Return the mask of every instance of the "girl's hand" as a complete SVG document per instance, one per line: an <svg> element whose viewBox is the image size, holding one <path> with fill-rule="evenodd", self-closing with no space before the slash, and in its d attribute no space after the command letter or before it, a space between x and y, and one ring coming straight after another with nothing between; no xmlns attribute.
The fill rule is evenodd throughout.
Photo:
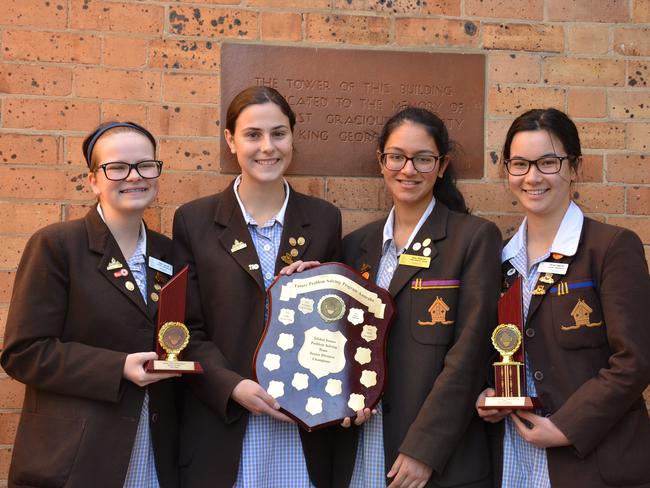
<svg viewBox="0 0 650 488"><path fill-rule="evenodd" d="M481 392L476 402L476 409L479 416L484 420L491 423L495 423L503 420L506 416L510 415L513 411L512 409L495 409L483 407L478 406L480 405L485 397L491 397L495 396L495 390L491 388L488 388Z"/></svg>
<svg viewBox="0 0 650 488"><path fill-rule="evenodd" d="M144 370L144 365L147 361L159 359L157 353L152 351L150 352L144 352L128 354L125 361L123 369L123 377L128 380L137 385L143 387L158 381L174 377L180 377L180 373L149 373Z"/></svg>
<svg viewBox="0 0 650 488"><path fill-rule="evenodd" d="M245 379L238 383L233 390L231 395L232 399L241 405L254 415L268 415L278 420L285 422L293 422L293 420L279 411L280 406L278 402L270 395L257 383L249 379Z"/></svg>
<svg viewBox="0 0 650 488"><path fill-rule="evenodd" d="M549 418L540 416L528 411L519 410L510 415L520 436L528 442L539 448L544 448L566 446L572 445L569 440L553 423ZM523 422L529 423L530 427Z"/></svg>
<svg viewBox="0 0 650 488"><path fill-rule="evenodd" d="M425 464L407 455L400 453L387 475L388 478L394 478L388 488L423 488L426 484L431 476L432 472L432 468Z"/></svg>
<svg viewBox="0 0 650 488"><path fill-rule="evenodd" d="M320 261L303 261L299 260L281 269L279 273L281 275L290 275L295 272L301 272L309 269L318 265L320 265Z"/></svg>
<svg viewBox="0 0 650 488"><path fill-rule="evenodd" d="M356 426L360 426L366 422L374 415L378 412L376 409L365 408L361 410L357 411L357 415L355 419L354 418L354 423ZM345 428L349 428L352 424L351 418L346 416L340 425Z"/></svg>

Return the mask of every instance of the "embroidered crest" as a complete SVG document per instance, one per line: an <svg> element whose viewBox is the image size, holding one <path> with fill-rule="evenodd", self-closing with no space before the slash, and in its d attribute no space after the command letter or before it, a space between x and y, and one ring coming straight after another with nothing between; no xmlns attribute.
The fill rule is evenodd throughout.
<svg viewBox="0 0 650 488"><path fill-rule="evenodd" d="M578 299L576 304L570 314L574 318L575 325L567 326L560 326L563 331L580 329L582 327L596 327L601 326L603 322L601 321L594 323L590 321L590 316L593 310L584 300Z"/></svg>
<svg viewBox="0 0 650 488"><path fill-rule="evenodd" d="M439 295L434 301L428 309L431 319L430 321L418 321L418 325L433 325L438 324L445 325L449 325L455 322L446 320L446 315L450 308Z"/></svg>
<svg viewBox="0 0 650 488"><path fill-rule="evenodd" d="M294 262L293 257L288 253L286 253L280 257L281 261L288 265L292 264Z"/></svg>

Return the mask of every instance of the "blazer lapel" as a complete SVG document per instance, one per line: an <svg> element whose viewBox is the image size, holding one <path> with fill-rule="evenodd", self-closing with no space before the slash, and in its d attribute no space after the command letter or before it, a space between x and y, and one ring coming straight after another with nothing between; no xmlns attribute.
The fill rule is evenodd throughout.
<svg viewBox="0 0 650 488"><path fill-rule="evenodd" d="M312 237L309 231L309 227L311 223L302 209L300 198L291 187L284 221L282 235L276 259L275 270L275 275L285 266L295 261L302 259L311 242Z"/></svg>
<svg viewBox="0 0 650 488"><path fill-rule="evenodd" d="M146 259L147 281L147 306L149 313L152 318L156 316L161 288L173 277L165 273L150 266L150 256L167 263L171 263L171 257L157 251L153 249L153 242L149 231L147 228L147 254Z"/></svg>
<svg viewBox="0 0 650 488"><path fill-rule="evenodd" d="M561 281L564 275L556 274L551 275L544 273L539 273L539 277L531 296L526 323L529 323L532 317L541 304L549 289ZM568 264L569 266L574 257L575 256L562 256L556 259L552 256L546 260L550 262Z"/></svg>
<svg viewBox="0 0 650 488"><path fill-rule="evenodd" d="M247 274L256 282L260 289L264 290L264 283L258 257L249 231L235 196L233 188L233 183L223 194L223 197L219 203L215 215L215 223L223 229L219 236L219 240L224 249Z"/></svg>
<svg viewBox="0 0 650 488"><path fill-rule="evenodd" d="M360 245L359 272L364 273L366 270L368 273L368 280L376 284L377 274L381 258L382 246L383 228L385 223L385 219L381 226L376 228L373 232L369 232L361 242Z"/></svg>
<svg viewBox="0 0 650 488"><path fill-rule="evenodd" d="M430 263L429 268L435 264L435 259L438 253L436 245L436 241L446 238L446 231L447 221L449 210L440 202L437 201L431 214L426 220L414 238L409 249L406 249L403 254L411 254L419 256L423 256L426 248L430 249ZM389 291L394 298L411 279L417 273L423 268L416 266L412 266L399 264L390 284ZM419 243L421 246L417 251L412 248L415 243ZM431 239L429 246L423 246L423 242L427 239Z"/></svg>

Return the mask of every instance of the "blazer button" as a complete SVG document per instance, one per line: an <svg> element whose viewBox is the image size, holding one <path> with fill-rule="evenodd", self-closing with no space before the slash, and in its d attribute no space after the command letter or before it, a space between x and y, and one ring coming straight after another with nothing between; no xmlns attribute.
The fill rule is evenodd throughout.
<svg viewBox="0 0 650 488"><path fill-rule="evenodd" d="M534 378L538 381L539 381L543 380L544 376L544 374L540 371L535 371L534 374Z"/></svg>
<svg viewBox="0 0 650 488"><path fill-rule="evenodd" d="M153 413L151 416L151 421L152 423L156 423L158 419L158 415L157 413Z"/></svg>
<svg viewBox="0 0 650 488"><path fill-rule="evenodd" d="M532 328L527 328L525 333L527 337L532 338L535 336L535 330Z"/></svg>

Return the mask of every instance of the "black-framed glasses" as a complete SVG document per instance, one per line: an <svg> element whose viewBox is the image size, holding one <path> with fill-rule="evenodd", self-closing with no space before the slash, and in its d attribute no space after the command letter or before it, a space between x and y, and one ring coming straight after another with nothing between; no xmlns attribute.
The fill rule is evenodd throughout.
<svg viewBox="0 0 650 488"><path fill-rule="evenodd" d="M145 160L134 163L129 163L118 161L101 164L97 167L102 169L107 179L113 181L118 181L125 180L134 169L142 179L154 179L159 177L162 170L163 162L158 160Z"/></svg>
<svg viewBox="0 0 650 488"><path fill-rule="evenodd" d="M504 162L507 170L510 175L517 176L521 176L525 175L529 172L532 165L536 166L539 172L545 174L555 174L560 171L564 160L570 160L574 158L568 156L544 156L535 160L529 160L522 158L517 158L505 159Z"/></svg>
<svg viewBox="0 0 650 488"><path fill-rule="evenodd" d="M408 157L399 153L381 153L380 158L382 164L386 169L394 171L399 171L405 166L408 161L412 162L415 169L421 173L425 173L433 171L438 161L445 157L443 156L431 155L427 154Z"/></svg>

